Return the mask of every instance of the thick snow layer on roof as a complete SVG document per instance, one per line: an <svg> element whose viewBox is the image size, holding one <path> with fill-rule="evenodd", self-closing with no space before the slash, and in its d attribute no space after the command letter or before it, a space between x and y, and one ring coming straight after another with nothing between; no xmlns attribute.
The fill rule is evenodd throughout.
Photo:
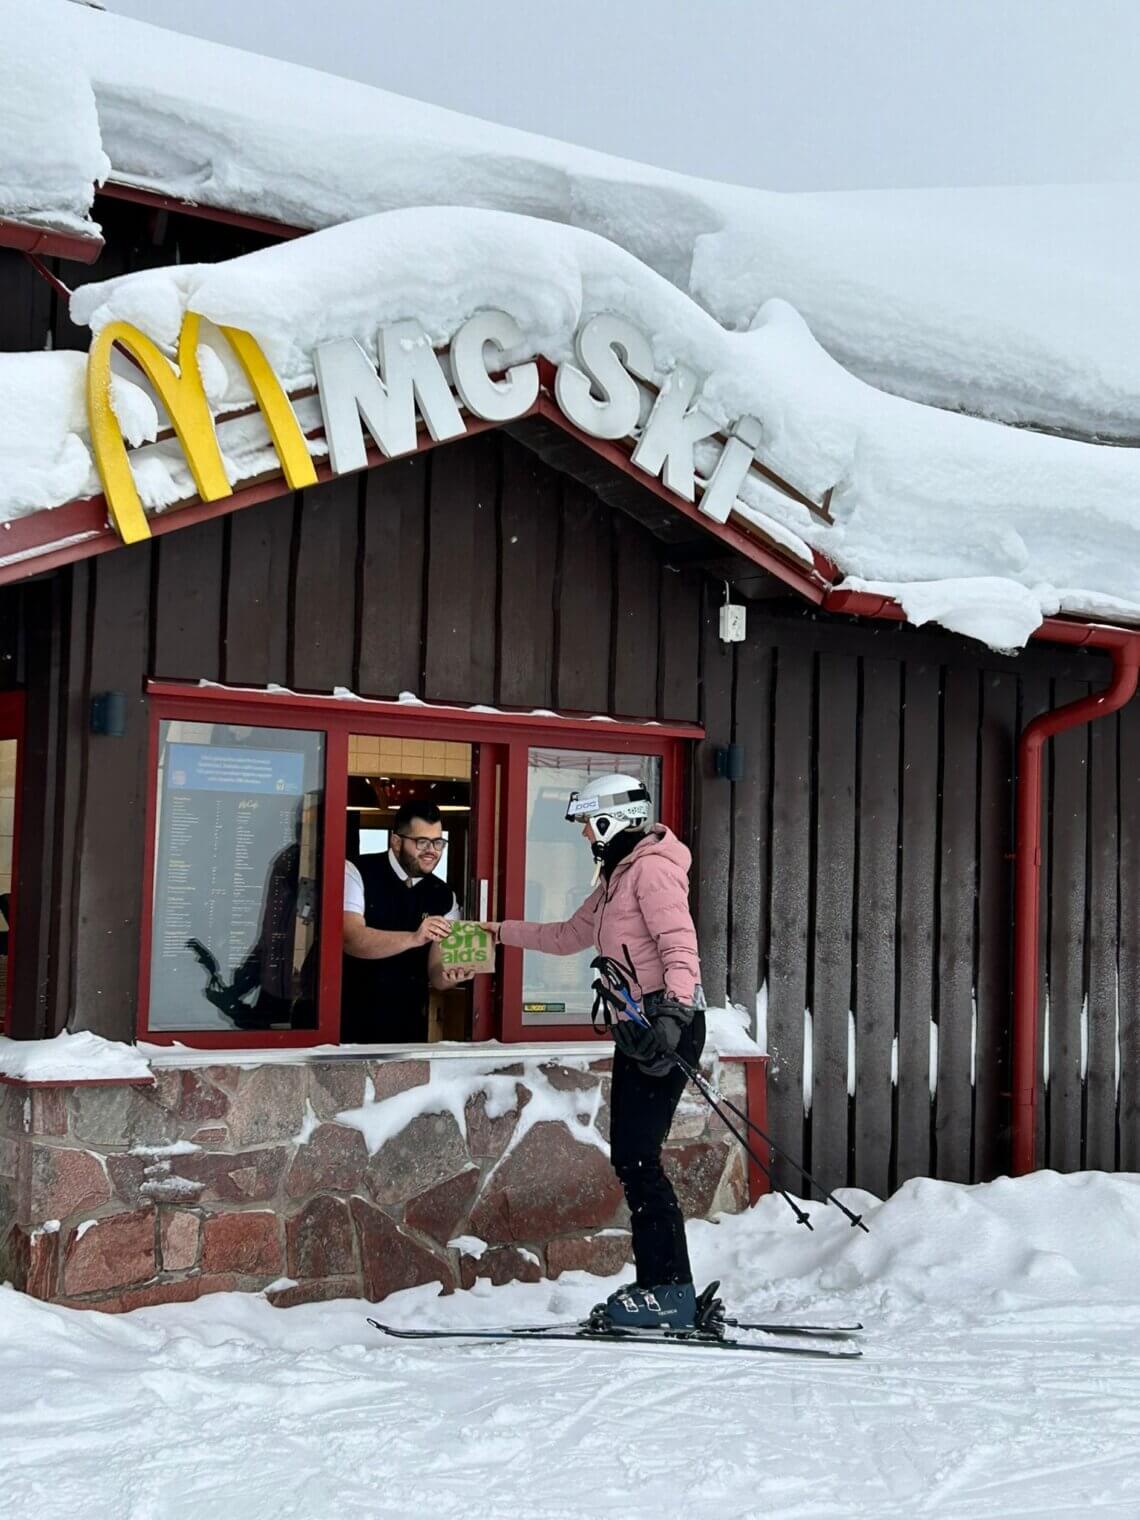
<svg viewBox="0 0 1140 1520"><path fill-rule="evenodd" d="M1140 619L1140 453L1017 430L886 395L856 379L825 353L796 312L780 300L767 303L748 332L727 331L681 291L612 244L578 230L502 213L437 208L381 214L221 264L153 270L82 288L71 303L74 318L95 328L125 318L171 349L186 311L253 332L289 390L313 385L312 347L330 337L356 337L375 359L379 326L412 317L441 345L474 310L498 306L517 318L531 348L557 361L571 356L575 329L595 311L620 311L651 336L659 378L682 361L704 376L700 405L722 425L750 413L763 422L760 459L813 498L833 487L831 526L758 480L745 488L743 510L771 535L823 551L856 583L900 597L914 622L932 620L1001 648L1020 647L1045 616L1061 611ZM248 418L222 428L223 445L234 479L273 464L261 422ZM148 504L161 505L189 494L188 476L175 446L165 443L149 456L141 489ZM210 356L215 402L231 408L249 398L240 372L219 341L225 373ZM137 437L154 435L155 417L138 387L123 382L119 412Z"/></svg>
<svg viewBox="0 0 1140 1520"><path fill-rule="evenodd" d="M447 204L512 211L592 230L619 244L695 299L724 326L747 330L769 298L783 298L799 310L823 347L856 375L888 391L951 408L1093 436L1140 439L1140 290L1127 263L1140 235L1140 192L1134 185L790 195L733 187L666 172L481 121L308 69L199 40L59 0L0 0L6 42L15 17L34 15L38 35L50 38L56 64L82 71L95 94L99 128L92 132L87 88L66 89L59 73L41 93L31 85L35 129L0 141L21 176L35 180L38 135L59 131L68 113L91 150L101 140L117 178L211 205L319 228L381 210ZM42 43L19 42L12 55L16 74L40 75Z"/></svg>
<svg viewBox="0 0 1140 1520"><path fill-rule="evenodd" d="M52 29L41 26L38 7L3 5L0 10L3 39L0 54L0 217L71 231L90 230L89 214L94 194L94 184L105 177L111 166L102 150L94 93L83 64L59 49Z"/></svg>

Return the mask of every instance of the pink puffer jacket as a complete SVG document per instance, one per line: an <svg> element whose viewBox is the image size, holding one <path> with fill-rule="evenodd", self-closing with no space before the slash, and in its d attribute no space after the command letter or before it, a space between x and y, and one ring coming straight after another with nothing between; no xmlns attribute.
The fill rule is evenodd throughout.
<svg viewBox="0 0 1140 1520"><path fill-rule="evenodd" d="M623 947L627 946L642 994L662 990L688 1006L701 979L696 934L688 903L689 849L664 825L655 825L633 851L615 867L607 885L603 879L570 919L560 923L543 924L514 920L503 921L499 930L502 944L558 955L576 954L593 944L601 954L624 960Z"/></svg>

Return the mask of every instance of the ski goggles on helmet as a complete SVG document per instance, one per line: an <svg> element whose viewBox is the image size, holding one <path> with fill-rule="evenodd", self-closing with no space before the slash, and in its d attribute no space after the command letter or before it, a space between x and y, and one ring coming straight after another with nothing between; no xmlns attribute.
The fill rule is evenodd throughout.
<svg viewBox="0 0 1140 1520"><path fill-rule="evenodd" d="M650 794L643 785L634 789L600 796L596 795L584 796L577 790L571 791L565 815L566 821L588 820L599 813L613 814L620 808L633 803L650 803Z"/></svg>

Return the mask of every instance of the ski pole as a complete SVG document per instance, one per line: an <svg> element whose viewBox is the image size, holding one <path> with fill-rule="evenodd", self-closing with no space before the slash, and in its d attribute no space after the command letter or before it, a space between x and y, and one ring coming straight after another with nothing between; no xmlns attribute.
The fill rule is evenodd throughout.
<svg viewBox="0 0 1140 1520"><path fill-rule="evenodd" d="M870 1234L861 1214L857 1216L831 1192L824 1187L807 1169L778 1144L701 1074L676 1053L672 1052L673 1061L703 1094L724 1122L728 1123L723 1112L718 1108L718 1102L723 1104L777 1153L800 1171L801 1175L817 1188L826 1202L832 1203L851 1221L852 1227L858 1227Z"/></svg>
<svg viewBox="0 0 1140 1520"><path fill-rule="evenodd" d="M746 1153L768 1178L774 1190L790 1207L798 1223L804 1225L810 1230L814 1229L809 1216L786 1190L776 1185L771 1169L752 1148L745 1136L733 1124L715 1102L706 1088L703 1077L695 1077L686 1071L684 1063L674 1057L674 1064L693 1080L698 1089L725 1126L743 1147Z"/></svg>
<svg viewBox="0 0 1140 1520"><path fill-rule="evenodd" d="M753 1149L746 1138L719 1107L702 1075L694 1072L673 1053L663 1050L695 1085L725 1126L743 1147L746 1153L768 1178L774 1189L787 1203L799 1223L813 1230L810 1219L786 1190L777 1186L770 1168ZM599 997L610 1003L631 1021L648 1030L656 1037L656 1032L627 986L620 987L617 992L599 981L594 984ZM658 1038L658 1050L662 1048Z"/></svg>

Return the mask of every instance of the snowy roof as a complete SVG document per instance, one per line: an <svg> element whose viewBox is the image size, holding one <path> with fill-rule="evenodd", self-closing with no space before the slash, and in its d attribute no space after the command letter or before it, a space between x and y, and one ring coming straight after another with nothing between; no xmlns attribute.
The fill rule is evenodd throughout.
<svg viewBox="0 0 1140 1520"><path fill-rule="evenodd" d="M846 585L898 597L913 622L932 620L1003 649L1021 646L1045 617L1059 612L1139 621L1140 453L1018 430L888 396L852 376L824 352L794 309L779 300L767 303L749 332L727 331L688 297L632 256L589 233L523 216L450 208L385 212L221 264L152 270L82 287L72 301L73 317L97 330L111 320L128 320L170 351L188 309L217 324L251 331L290 393L313 387L313 347L330 338L355 337L375 360L379 327L411 317L441 346L474 311L498 307L517 319L529 349L557 362L572 357L576 328L598 311L618 311L650 335L658 378L682 362L703 377L700 405L723 427L745 414L762 420L759 460L814 500L831 490L829 523L756 477L747 482L737 511L800 559L819 549L847 575ZM3 487L11 512L96 491L82 406L82 356L60 353L18 357L0 365L0 454L16 462ZM176 443L163 441L136 454L136 474L144 504L156 509L194 495L187 466ZM220 426L221 443L231 479L248 479L278 466L256 413ZM203 353L204 380L216 410L232 411L250 399L244 378L220 338ZM150 397L123 373L117 383L116 408L130 442L155 438L159 420ZM297 405L307 431L321 424L312 396Z"/></svg>
<svg viewBox="0 0 1140 1520"><path fill-rule="evenodd" d="M769 298L785 299L799 311L822 346L860 379L913 400L1085 435L1140 440L1140 296L1130 263L1140 232L1140 189L1127 185L975 190L784 194L734 187L671 173L488 123L320 72L166 31L65 0L0 0L0 26L23 87L0 95L0 210L14 188L39 216L82 216L105 152L113 178L196 202L315 228L408 206L455 205L512 211L594 231L623 247L678 287L729 329L746 330Z"/></svg>
<svg viewBox="0 0 1140 1520"><path fill-rule="evenodd" d="M701 406L723 426L748 413L763 422L759 459L814 500L830 490L831 524L755 479L738 510L795 559L821 550L855 587L897 597L913 622L932 620L1005 649L1021 646L1045 616L1060 612L1113 620L1140 620L1140 453L982 421L929 403L1140 437L1140 299L1114 238L1139 205L1132 191L908 192L890 195L777 196L695 181L473 120L303 69L186 38L58 0L36 5L45 37L91 79L101 140L120 179L291 222L344 224L226 263L148 271L79 290L72 317L95 328L121 317L171 350L185 310L254 333L289 391L311 388L315 344L355 336L374 357L381 324L412 317L441 345L473 311L496 306L517 319L531 352L568 359L575 329L595 311L618 311L651 335L659 380L681 361L702 375ZM0 520L98 493L85 416L82 355L0 355ZM190 498L194 489L177 444L164 441L135 453L139 494L152 510ZM220 440L231 480L246 480L278 466L259 416L225 422ZM121 368L114 403L130 444L153 440L159 422L150 396ZM224 343L206 347L204 381L219 412L249 399ZM0 176L35 184L32 140L6 132L0 146L25 158ZM19 43L30 70L45 67L24 26ZM314 397L296 407L306 430L321 425ZM0 0L0 12L29 13L20 0ZM371 205L389 209L345 222Z"/></svg>
<svg viewBox="0 0 1140 1520"><path fill-rule="evenodd" d="M0 3L0 18L5 56L0 103L0 217L75 233L96 232L89 219L94 183L110 174L111 165L102 148L94 93L87 72L68 49L61 51L51 27L42 26L39 7Z"/></svg>

